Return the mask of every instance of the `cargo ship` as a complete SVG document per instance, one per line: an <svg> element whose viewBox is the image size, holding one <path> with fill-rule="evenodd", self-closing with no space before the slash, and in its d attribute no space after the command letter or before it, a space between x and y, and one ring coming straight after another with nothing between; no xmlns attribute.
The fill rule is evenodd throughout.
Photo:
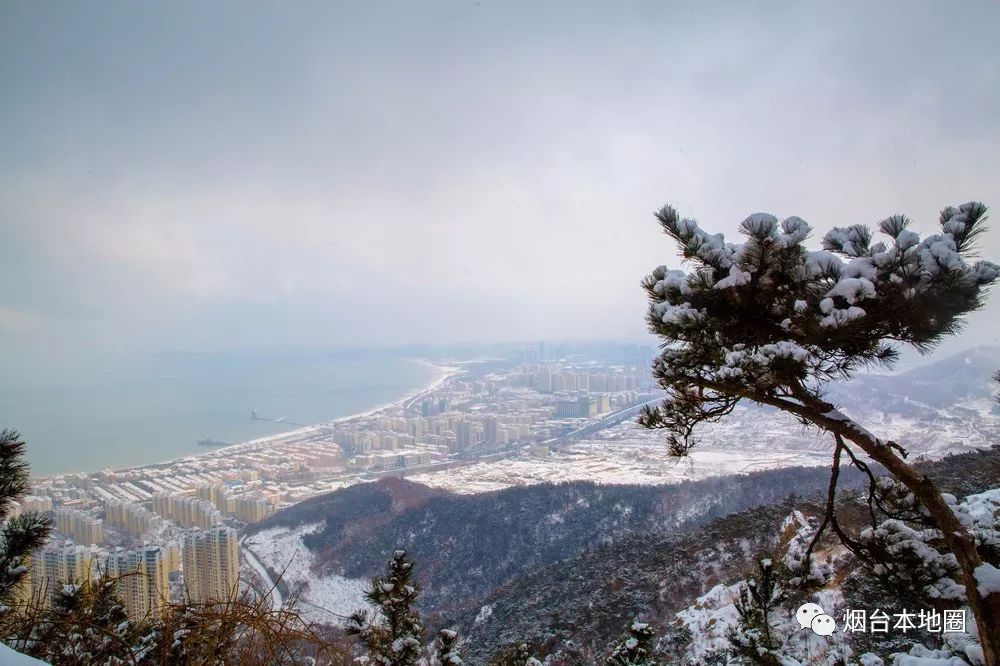
<svg viewBox="0 0 1000 666"><path fill-rule="evenodd" d="M229 443L217 440L209 439L202 439L197 442L198 445L205 446L228 446Z"/></svg>

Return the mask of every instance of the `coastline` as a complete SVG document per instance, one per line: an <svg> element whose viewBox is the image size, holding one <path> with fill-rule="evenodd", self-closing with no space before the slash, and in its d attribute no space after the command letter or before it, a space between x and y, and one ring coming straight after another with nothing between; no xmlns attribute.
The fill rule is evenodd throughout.
<svg viewBox="0 0 1000 666"><path fill-rule="evenodd" d="M461 368L440 365L424 359L412 359L406 359L437 371L438 375L428 384L413 390L393 400L364 411L322 422L233 444L215 449L213 451L180 457L172 460L164 461L168 463L218 455L239 450L244 448L261 447L287 438L307 435L316 431L361 418L367 418L386 410L402 406L408 401L437 389L449 378L461 373Z"/></svg>
<svg viewBox="0 0 1000 666"><path fill-rule="evenodd" d="M444 365L420 358L405 358L405 360L419 364L432 369L435 373L430 382L414 389L399 397L364 411L307 426L300 427L229 445L201 453L191 454L152 463L115 468L105 468L92 472L71 472L30 477L32 482L58 479L79 474L95 474L105 471L123 472L131 470L175 464L185 461L217 457L244 450L257 450L290 438L303 437L329 427L358 419L371 417L383 411L400 407L415 398L433 391L440 387L444 382L462 372L461 367Z"/></svg>

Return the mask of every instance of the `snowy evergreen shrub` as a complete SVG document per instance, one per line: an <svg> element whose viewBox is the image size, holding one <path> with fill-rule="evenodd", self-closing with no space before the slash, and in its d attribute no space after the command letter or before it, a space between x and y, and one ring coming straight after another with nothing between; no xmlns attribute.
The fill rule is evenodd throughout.
<svg viewBox="0 0 1000 666"><path fill-rule="evenodd" d="M653 655L655 644L656 633L649 624L640 622L637 618L630 626L626 637L614 647L606 662L607 666L654 666L658 664Z"/></svg>
<svg viewBox="0 0 1000 666"><path fill-rule="evenodd" d="M733 654L754 663L767 665L778 664L778 650L783 643L772 625L772 616L786 597L787 592L779 579L772 559L765 558L758 561L758 575L743 582L736 605L740 623L729 632L729 639Z"/></svg>
<svg viewBox="0 0 1000 666"><path fill-rule="evenodd" d="M366 611L360 611L352 615L347 626L348 634L357 636L364 645L372 662L389 666L415 666L422 656L424 629L419 615L414 607L419 594L419 587L413 579L413 564L407 559L405 550L396 550L389 562L387 577L374 579L370 589L366 594L368 600L375 609L373 615Z"/></svg>
<svg viewBox="0 0 1000 666"><path fill-rule="evenodd" d="M68 584L55 591L50 608L33 630L32 648L27 653L53 663L85 665L96 664L124 664L132 661L133 649L139 637L139 630L128 618L124 605L118 597L118 583L107 576L95 580L86 580L78 584Z"/></svg>
<svg viewBox="0 0 1000 666"><path fill-rule="evenodd" d="M444 629L439 632L435 646L435 655L437 663L443 666L462 666L464 663L458 645L458 635L454 630Z"/></svg>

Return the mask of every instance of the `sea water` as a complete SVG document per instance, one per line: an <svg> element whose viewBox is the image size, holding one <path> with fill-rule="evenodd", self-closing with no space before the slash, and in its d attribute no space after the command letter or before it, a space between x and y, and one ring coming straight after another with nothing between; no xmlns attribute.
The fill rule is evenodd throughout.
<svg viewBox="0 0 1000 666"><path fill-rule="evenodd" d="M196 443L205 438L235 443L295 429L295 424L313 424L361 412L395 400L431 382L435 370L419 362L378 352L285 351L198 354L178 353L148 355L108 372L103 367L65 381L26 382L0 386L0 428L16 428L26 441L32 476L72 472L89 472L154 463L214 449ZM281 423L250 418L255 408L263 418L285 418Z"/></svg>

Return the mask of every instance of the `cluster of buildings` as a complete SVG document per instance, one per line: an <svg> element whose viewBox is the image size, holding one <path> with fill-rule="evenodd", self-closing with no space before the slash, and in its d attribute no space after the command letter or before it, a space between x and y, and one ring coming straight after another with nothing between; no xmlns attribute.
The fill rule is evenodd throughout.
<svg viewBox="0 0 1000 666"><path fill-rule="evenodd" d="M274 512L275 506L265 497L254 494L237 495L231 492L227 486L217 484L201 486L197 491L197 496L215 507L220 513L246 523L253 523L264 519Z"/></svg>
<svg viewBox="0 0 1000 666"><path fill-rule="evenodd" d="M212 503L225 519L254 523L278 507L292 504L341 486L358 475L386 473L445 464L453 457L466 458L535 446L566 430L566 420L592 419L647 399L655 389L646 369L588 363L545 362L518 364L485 371L469 370L418 397L365 416L291 432L262 441L217 450L163 464L123 470L104 470L95 474L71 474L39 480L31 492L40 511L62 506L83 509L116 501L146 508L155 516L171 520L175 512L164 498L196 496ZM180 520L182 524L212 526L219 518L206 508ZM204 487L219 487L233 502L201 494ZM150 522L149 517L132 516L133 522ZM150 525L128 530L136 532L156 528ZM155 510L153 503L167 504Z"/></svg>
<svg viewBox="0 0 1000 666"><path fill-rule="evenodd" d="M105 521L109 527L121 530L132 536L141 536L158 530L162 524L161 518L151 511L140 504L127 502L123 500L106 500L104 504Z"/></svg>
<svg viewBox="0 0 1000 666"><path fill-rule="evenodd" d="M94 517L81 511L66 507L62 507L54 511L54 523L57 530L68 538L79 544L91 545L103 543L104 537L103 520Z"/></svg>
<svg viewBox="0 0 1000 666"><path fill-rule="evenodd" d="M35 479L30 495L21 499L19 511L53 512L58 535L35 555L24 593L48 598L59 582L81 581L102 571L121 576L120 590L131 617L155 614L171 599L202 601L225 599L239 590L239 527L265 519L277 509L376 475L411 470L428 471L485 455L526 453L547 448L546 441L580 426L580 422L647 400L652 384L637 368L547 362L468 369L425 393L374 413L147 467Z"/></svg>
<svg viewBox="0 0 1000 666"><path fill-rule="evenodd" d="M206 530L191 530L185 533L182 541L162 544L145 544L131 548L118 547L108 548L97 545L84 546L69 540L56 539L34 553L16 597L23 603L34 602L44 606L50 604L54 594L65 584L79 584L106 575L115 579L119 594L131 619L136 620L159 615L170 601L184 599L199 603L231 600L239 591L239 559L238 532L233 528L221 526Z"/></svg>
<svg viewBox="0 0 1000 666"><path fill-rule="evenodd" d="M221 525L223 521L222 513L211 502L196 496L174 495L158 495L153 498L152 505L152 511L163 518L170 520L183 527L195 527L205 530Z"/></svg>
<svg viewBox="0 0 1000 666"><path fill-rule="evenodd" d="M348 470L375 472L406 470L437 463L446 464L451 457L467 457L523 448L528 450L567 429L566 419L590 419L632 405L647 398L654 390L648 376L634 368L604 368L586 364L576 367L548 363L520 365L503 372L453 379L441 388L409 403L406 408L374 417L337 424L329 435L329 440L341 448Z"/></svg>
<svg viewBox="0 0 1000 666"><path fill-rule="evenodd" d="M110 552L104 562L104 571L117 580L119 597L123 600L128 616L135 621L148 617L158 617L170 600L170 576L179 570L180 549L175 543L164 546L147 545L127 550L120 548ZM95 563L97 570L83 573L90 576L99 575L101 571L101 560L99 555Z"/></svg>
<svg viewBox="0 0 1000 666"><path fill-rule="evenodd" d="M550 365L546 366L527 366L514 379L521 385L532 388L542 393L552 393L580 391L598 393L610 393L634 391L648 381L647 377L632 369L628 371L602 371L567 369L559 369Z"/></svg>
<svg viewBox="0 0 1000 666"><path fill-rule="evenodd" d="M238 492L225 483L203 484L192 491L151 495L146 502L112 498L97 502L98 495L57 493L53 496L40 494L49 488L37 483L32 495L21 498L14 512L32 511L51 514L55 530L50 542L33 554L17 596L22 603L51 604L54 593L66 584L79 584L106 574L116 579L117 589L130 618L137 620L160 613L168 602L184 600L201 603L231 600L239 591L239 524L259 521L274 512L274 504L256 492ZM244 491L242 480L235 487Z"/></svg>

